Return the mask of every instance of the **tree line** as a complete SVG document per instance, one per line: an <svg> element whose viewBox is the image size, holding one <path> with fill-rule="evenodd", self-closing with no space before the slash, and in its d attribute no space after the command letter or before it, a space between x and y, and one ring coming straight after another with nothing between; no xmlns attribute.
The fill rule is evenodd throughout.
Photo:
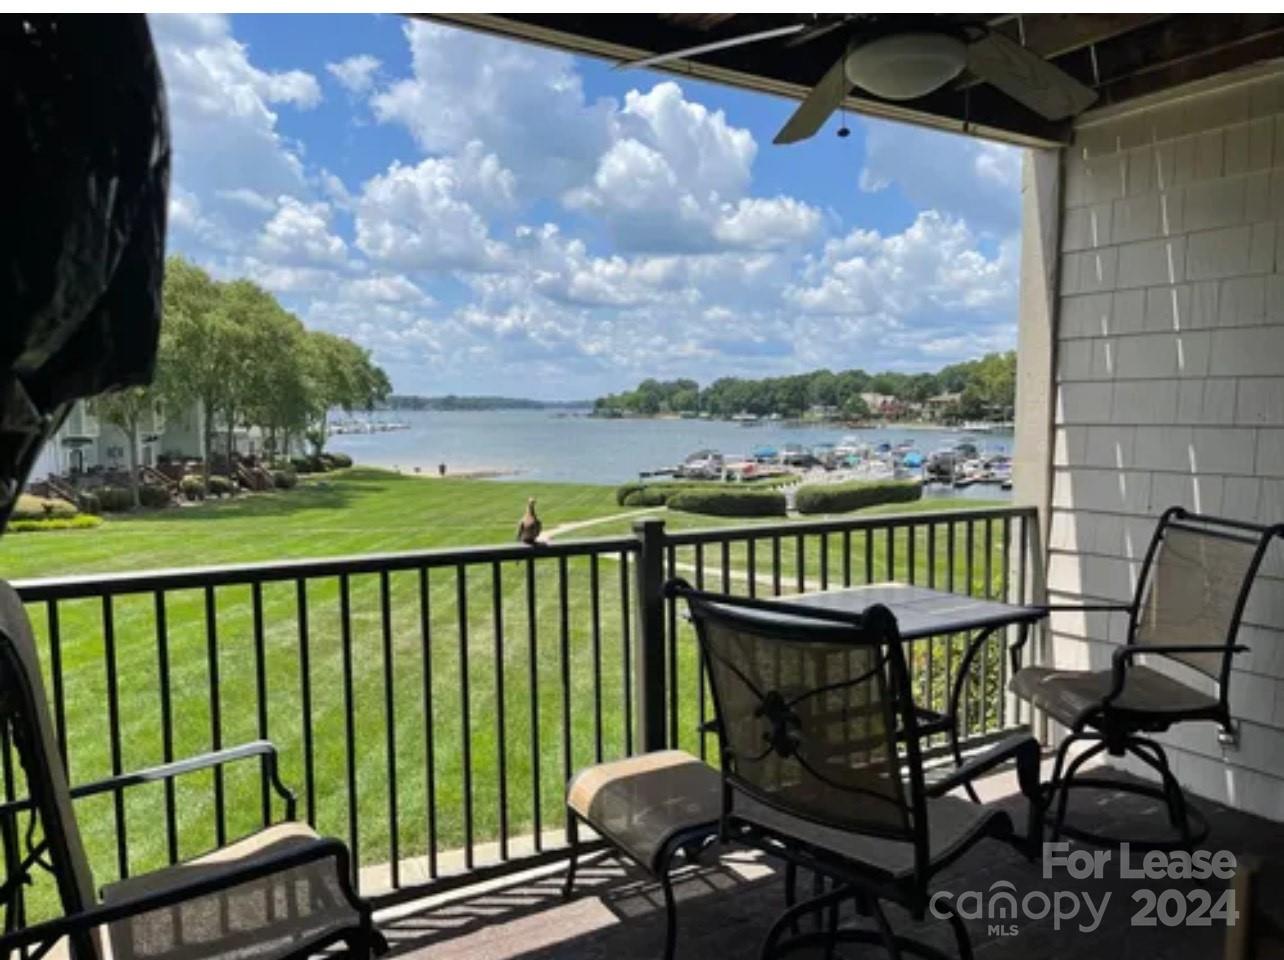
<svg viewBox="0 0 1284 960"><path fill-rule="evenodd" d="M926 400L954 395L933 414L941 419L1010 419L1015 403L1016 352L1010 351L947 366L935 373L867 372L858 368L835 373L827 369L797 375L757 379L723 377L703 388L693 379L645 380L633 390L599 397L594 404L595 413L604 416L642 416L662 414L708 414L719 418L741 414L800 418L813 409L821 409L855 421L875 415L861 394L877 394L894 398L904 415L917 415Z"/></svg>
<svg viewBox="0 0 1284 960"><path fill-rule="evenodd" d="M427 396L391 394L386 400L386 408L395 410L466 412L501 410L532 410L583 407L584 403L539 400L491 395L461 395Z"/></svg>
<svg viewBox="0 0 1284 960"><path fill-rule="evenodd" d="M158 407L175 413L199 403L203 407L204 479L208 485L212 444L218 429L226 430L228 452L234 448L234 431L239 427L259 427L266 436L266 448L272 455L287 454L296 438L304 438L319 455L328 437L327 412L336 407L349 411L372 408L387 398L392 388L384 371L372 362L369 352L345 337L308 329L267 291L247 279L220 281L179 256L168 259L163 288L163 312L156 372L152 385L107 393L92 402L93 413L126 433L134 501L138 503L137 459L140 434Z"/></svg>

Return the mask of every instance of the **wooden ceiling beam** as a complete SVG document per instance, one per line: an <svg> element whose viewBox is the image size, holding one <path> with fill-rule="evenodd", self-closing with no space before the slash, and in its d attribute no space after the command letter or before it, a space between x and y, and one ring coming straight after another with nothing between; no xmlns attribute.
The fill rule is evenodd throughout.
<svg viewBox="0 0 1284 960"><path fill-rule="evenodd" d="M1161 23L1140 29L1133 35L1115 42L1101 44L1096 51L1097 83L1105 88L1138 75L1160 71L1189 59L1197 59L1263 37L1268 37L1284 25L1284 14L1227 14L1223 15L1176 15ZM1231 62L1231 58L1223 58L1223 62Z"/></svg>
<svg viewBox="0 0 1284 960"><path fill-rule="evenodd" d="M1101 105L1121 103L1142 96L1235 70L1265 60L1280 58L1284 50L1284 24L1158 64L1149 64L1133 72L1122 74L1103 83L1099 89Z"/></svg>
<svg viewBox="0 0 1284 960"><path fill-rule="evenodd" d="M1034 13L1036 14L1003 15L989 24L1044 58L1050 59L1127 34L1141 27L1167 19L1172 15L1146 13L1066 14Z"/></svg>

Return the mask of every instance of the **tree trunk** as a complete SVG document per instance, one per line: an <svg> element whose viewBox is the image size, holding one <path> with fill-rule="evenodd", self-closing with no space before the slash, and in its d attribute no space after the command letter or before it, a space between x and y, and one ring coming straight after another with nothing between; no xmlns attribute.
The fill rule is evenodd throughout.
<svg viewBox="0 0 1284 960"><path fill-rule="evenodd" d="M226 463L227 477L231 484L232 494L236 494L236 479L233 461L235 439L234 435L235 409L230 406L226 412L227 420L227 459Z"/></svg>
<svg viewBox="0 0 1284 960"><path fill-rule="evenodd" d="M130 488L133 508L138 509L141 505L140 485L138 471L138 420L130 420L127 428L128 440L128 457L130 476Z"/></svg>
<svg viewBox="0 0 1284 960"><path fill-rule="evenodd" d="M202 400L202 431L204 436L203 477L203 484L208 493L211 474L211 463L213 452L212 447L214 434L212 417L210 413L210 405Z"/></svg>

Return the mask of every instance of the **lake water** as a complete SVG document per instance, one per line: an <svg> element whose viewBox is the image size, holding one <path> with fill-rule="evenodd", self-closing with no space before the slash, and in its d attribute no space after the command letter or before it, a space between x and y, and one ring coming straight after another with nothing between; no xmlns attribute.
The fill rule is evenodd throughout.
<svg viewBox="0 0 1284 960"><path fill-rule="evenodd" d="M406 430L332 436L327 448L348 454L361 464L435 473L443 461L449 472L502 471L501 481L528 480L616 484L637 478L639 472L676 465L694 451L707 448L721 451L726 456L745 454L762 445L779 448L788 443L810 446L854 435L871 444L912 440L924 455L968 436L984 450L1011 452L1012 433L971 434L945 429L852 429L839 424L812 424L801 426L767 423L747 427L727 421L683 420L608 420L542 410L471 412L430 412L396 411L395 417L411 426ZM996 499L1010 496L995 486L979 485L963 490L929 488L944 495Z"/></svg>

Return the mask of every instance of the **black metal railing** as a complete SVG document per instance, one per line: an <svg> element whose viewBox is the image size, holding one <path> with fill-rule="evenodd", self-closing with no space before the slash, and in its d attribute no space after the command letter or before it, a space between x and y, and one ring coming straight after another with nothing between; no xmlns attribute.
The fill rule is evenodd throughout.
<svg viewBox="0 0 1284 960"><path fill-rule="evenodd" d="M324 833L346 839L362 890L387 902L560 857L564 783L579 765L673 744L707 756L714 744L698 731L710 711L692 632L660 588L669 575L728 592L771 595L894 579L1019 602L1029 597L1037 525L1032 509L1004 508L671 532L658 520L639 521L632 536L541 545L440 550L196 569L29 580L16 584L35 627L61 747L73 784L255 739L271 739L280 749L280 776L301 793L300 814ZM223 843L279 816L263 772L244 765L190 778L79 801L79 819L100 882L161 866ZM1005 694L1007 666L997 639L969 680L963 735L985 736L1012 724ZM919 640L911 661L926 705L941 705L953 680L965 638ZM8 762L4 784L10 797L23 794L20 770ZM52 904L52 893L36 890L31 915Z"/></svg>

